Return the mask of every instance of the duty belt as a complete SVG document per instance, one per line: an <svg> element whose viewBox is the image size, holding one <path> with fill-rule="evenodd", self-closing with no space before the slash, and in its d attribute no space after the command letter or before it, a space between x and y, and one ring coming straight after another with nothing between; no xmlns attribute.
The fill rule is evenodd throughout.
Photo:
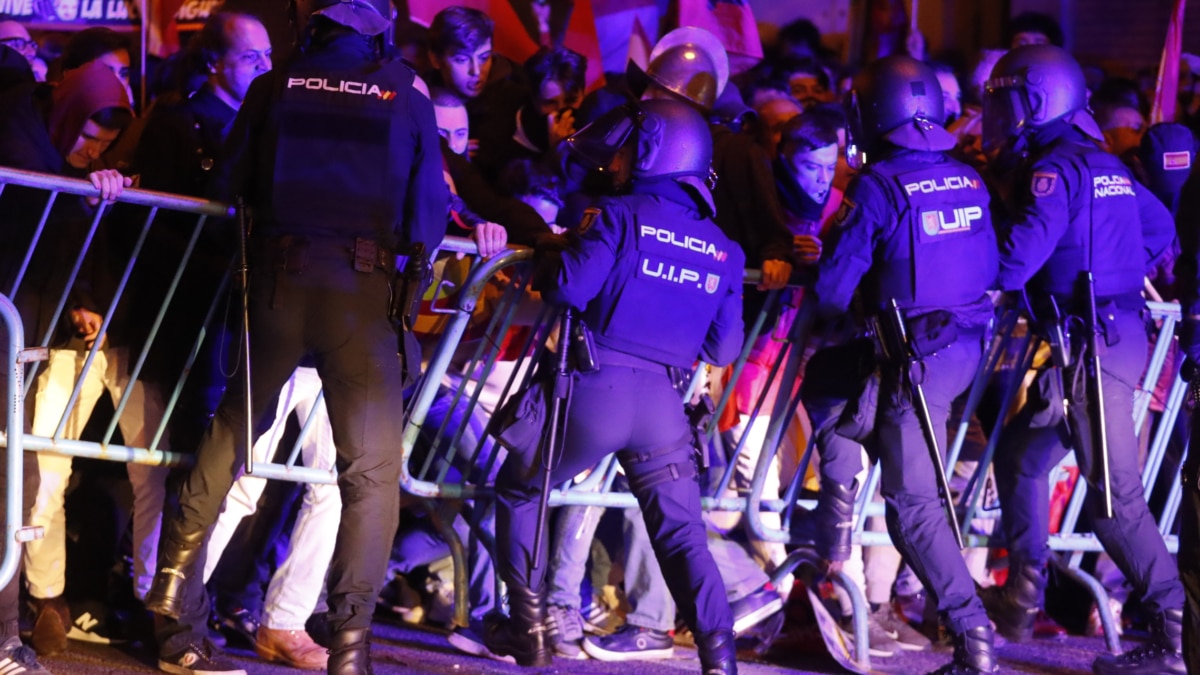
<svg viewBox="0 0 1200 675"><path fill-rule="evenodd" d="M302 274L309 259L348 259L355 272L370 273L377 269L391 273L404 268L408 261L409 256L398 255L391 249L372 239L284 234L277 236L261 238L255 242L255 247L267 255L273 271Z"/></svg>
<svg viewBox="0 0 1200 675"><path fill-rule="evenodd" d="M665 372L667 367L663 364L638 356L602 347L597 347L597 359L600 367L610 366L617 367L628 367L640 369Z"/></svg>

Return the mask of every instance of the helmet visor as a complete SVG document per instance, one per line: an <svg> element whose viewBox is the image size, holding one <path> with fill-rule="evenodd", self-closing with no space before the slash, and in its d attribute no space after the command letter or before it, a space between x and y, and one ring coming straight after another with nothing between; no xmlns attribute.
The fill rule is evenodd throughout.
<svg viewBox="0 0 1200 675"><path fill-rule="evenodd" d="M1029 126L1031 112L1014 78L994 78L987 82L983 99L983 127L981 139L985 152L990 153L1000 149L1022 134Z"/></svg>
<svg viewBox="0 0 1200 675"><path fill-rule="evenodd" d="M581 163L591 169L608 167L612 163L620 149L630 138L644 113L636 105L626 104L615 108L601 115L565 140L564 145L565 152Z"/></svg>

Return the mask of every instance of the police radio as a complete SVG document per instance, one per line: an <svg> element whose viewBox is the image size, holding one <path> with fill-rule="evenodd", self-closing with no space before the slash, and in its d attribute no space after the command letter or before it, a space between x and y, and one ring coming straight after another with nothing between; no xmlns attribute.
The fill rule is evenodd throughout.
<svg viewBox="0 0 1200 675"><path fill-rule="evenodd" d="M591 331L581 319L575 318L569 325L568 347L575 371L585 373L593 372L599 370L599 363L594 340Z"/></svg>

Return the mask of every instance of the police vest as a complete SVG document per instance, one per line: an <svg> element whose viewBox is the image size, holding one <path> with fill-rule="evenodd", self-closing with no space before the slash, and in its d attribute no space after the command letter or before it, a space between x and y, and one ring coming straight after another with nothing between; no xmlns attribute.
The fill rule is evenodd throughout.
<svg viewBox="0 0 1200 675"><path fill-rule="evenodd" d="M600 295L590 302L583 315L598 345L667 365L691 368L700 354L711 325L732 284L741 285L744 273L744 254L710 219L698 217L695 211L669 200L636 193L607 203L617 205L608 215L622 218L624 234L616 254L617 264Z"/></svg>
<svg viewBox="0 0 1200 675"><path fill-rule="evenodd" d="M395 225L401 218L396 185L404 185L412 158L391 156L392 134L406 132L395 127L394 120L403 119L395 107L407 105L408 91L414 81L411 69L399 62L368 62L349 69L330 70L307 67L301 62L284 76L279 106L279 133L276 154L272 207L277 231L317 235L370 238L395 247Z"/></svg>
<svg viewBox="0 0 1200 675"><path fill-rule="evenodd" d="M1046 262L1032 280L1033 287L1064 297L1074 297L1081 271L1089 269L1095 274L1097 296L1107 297L1139 293L1144 286L1145 258L1140 211L1135 190L1135 185L1130 173L1120 159L1089 143L1065 143L1052 147L1044 158L1073 168L1081 182L1077 187L1068 185L1069 213L1055 215L1069 220L1069 225Z"/></svg>
<svg viewBox="0 0 1200 675"><path fill-rule="evenodd" d="M901 308L950 308L977 302L994 282L998 273L999 255L989 209L989 194L978 173L966 165L949 159L935 163L919 163L899 158L870 166L865 172L880 179L876 182L884 186L897 218L896 225L880 248L881 254L877 260L875 298L882 303L894 297Z"/></svg>

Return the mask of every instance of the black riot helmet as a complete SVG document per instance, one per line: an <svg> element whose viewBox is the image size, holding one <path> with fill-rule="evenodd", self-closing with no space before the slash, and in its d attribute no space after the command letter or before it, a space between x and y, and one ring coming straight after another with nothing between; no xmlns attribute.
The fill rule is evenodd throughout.
<svg viewBox="0 0 1200 675"><path fill-rule="evenodd" d="M664 177L671 178L691 188L714 211L708 183L711 175L712 137L707 121L690 103L673 99L653 99L620 106L604 114L565 140L563 146L566 156L592 168L607 167L624 145L633 144L633 175L634 179Z"/></svg>
<svg viewBox="0 0 1200 675"><path fill-rule="evenodd" d="M933 68L909 56L896 55L873 61L854 79L853 87L844 100L848 123L847 159L856 168L865 164L869 155L876 153L887 143L915 150L945 151L954 147L955 139L944 128L944 103L942 90Z"/></svg>
<svg viewBox="0 0 1200 675"><path fill-rule="evenodd" d="M351 29L367 37L384 36L385 40L390 43L390 34L393 28L396 12L390 0L289 0L289 6L296 29L301 36L302 42L311 29L310 24L314 16L321 16L335 23Z"/></svg>
<svg viewBox="0 0 1200 675"><path fill-rule="evenodd" d="M1012 49L997 62L985 84L983 114L983 141L985 150L993 151L1014 143L1028 131L1059 119L1066 119L1097 139L1102 137L1098 127L1087 111L1088 94L1084 73L1077 61L1064 49L1051 45L1028 45Z"/></svg>

